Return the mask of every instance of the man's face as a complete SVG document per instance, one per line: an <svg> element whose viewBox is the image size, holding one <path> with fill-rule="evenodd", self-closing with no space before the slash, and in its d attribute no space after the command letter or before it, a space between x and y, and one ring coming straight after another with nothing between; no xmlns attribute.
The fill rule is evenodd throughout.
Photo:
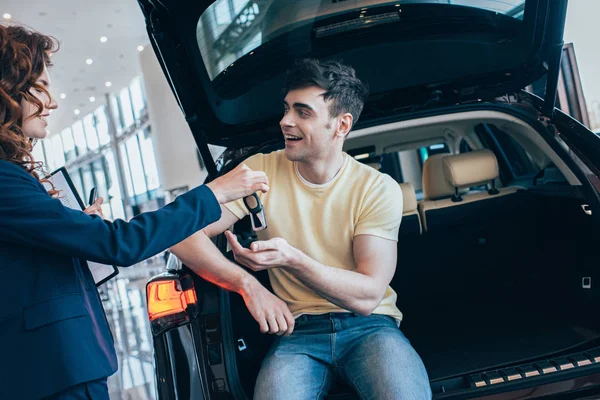
<svg viewBox="0 0 600 400"><path fill-rule="evenodd" d="M341 140L343 143L343 138L335 134L338 127L337 118L331 118L329 114L329 103L325 101L323 97L324 89L314 86L292 90L288 92L284 100L284 115L280 122L281 129L285 139L285 150L287 158L291 161L307 162L327 159L335 155L336 149L335 142Z"/></svg>

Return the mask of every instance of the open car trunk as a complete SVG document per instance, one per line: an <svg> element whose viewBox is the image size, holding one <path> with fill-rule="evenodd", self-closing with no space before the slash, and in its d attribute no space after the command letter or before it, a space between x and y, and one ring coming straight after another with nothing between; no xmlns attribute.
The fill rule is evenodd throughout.
<svg viewBox="0 0 600 400"><path fill-rule="evenodd" d="M401 328L423 360L429 374L434 394L448 390L448 384L464 391L474 387L470 375L525 365L583 351L600 344L600 322L596 316L600 298L594 289L587 288L587 277L591 276L594 268L594 226L591 218L582 207L583 201L578 188L566 184L540 185L522 190L488 210L476 209L465 215L459 207L453 208L454 218L444 215L445 228L411 236L400 234L398 245L398 266L391 285L398 294L398 305L404 316ZM239 296L230 294L232 326L235 338L243 338L246 350L236 352L237 371L247 396L251 398L254 382L271 339L268 335L262 335ZM353 399L351 390L342 383L333 387L330 397L335 398L340 392ZM238 234L246 229L242 220L235 229ZM266 274L258 277L268 286Z"/></svg>

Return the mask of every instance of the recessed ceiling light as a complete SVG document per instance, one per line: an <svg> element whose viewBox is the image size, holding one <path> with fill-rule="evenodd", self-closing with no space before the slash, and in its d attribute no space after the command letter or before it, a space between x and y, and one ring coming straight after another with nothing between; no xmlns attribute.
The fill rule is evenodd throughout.
<svg viewBox="0 0 600 400"><path fill-rule="evenodd" d="M112 85L113 84L109 81L105 82L105 84L106 87L111 87Z"/></svg>
<svg viewBox="0 0 600 400"><path fill-rule="evenodd" d="M7 20L12 18L11 14L7 13L5 13L4 15L3 13L3 18Z"/></svg>
<svg viewBox="0 0 600 400"><path fill-rule="evenodd" d="M137 50L141 52L142 51L144 50L144 46L141 45L137 47Z"/></svg>
<svg viewBox="0 0 600 400"><path fill-rule="evenodd" d="M95 102L96 98L93 96L92 95L89 99L90 102Z"/></svg>
<svg viewBox="0 0 600 400"><path fill-rule="evenodd" d="M102 36L100 39L101 42L103 43L107 42L107 38L106 36Z"/></svg>
<svg viewBox="0 0 600 400"><path fill-rule="evenodd" d="M79 109L75 109L74 112L75 115L79 115L80 114L80 110Z"/></svg>
<svg viewBox="0 0 600 400"><path fill-rule="evenodd" d="M86 60L86 64L91 65L93 62L93 60L89 58L87 59Z"/></svg>
<svg viewBox="0 0 600 400"><path fill-rule="evenodd" d="M61 99L65 99L66 98L66 94L65 93L61 93L60 96Z"/></svg>

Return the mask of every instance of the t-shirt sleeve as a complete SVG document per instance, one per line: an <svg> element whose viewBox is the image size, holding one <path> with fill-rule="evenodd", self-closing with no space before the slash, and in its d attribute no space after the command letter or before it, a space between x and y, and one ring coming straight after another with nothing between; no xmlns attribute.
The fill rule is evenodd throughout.
<svg viewBox="0 0 600 400"><path fill-rule="evenodd" d="M354 236L363 235L371 235L391 240L397 241L399 229L402 217L403 207L403 200L401 188L397 182L387 174L382 174L373 185L366 194L362 205L357 224L355 229Z"/></svg>
<svg viewBox="0 0 600 400"><path fill-rule="evenodd" d="M241 219L248 215L249 213L242 199L240 199L224 204L224 206L230 211L239 219ZM252 156L245 160L244 162L250 169L258 171L265 171L265 155L261 153ZM262 192L257 192L260 199L262 196Z"/></svg>

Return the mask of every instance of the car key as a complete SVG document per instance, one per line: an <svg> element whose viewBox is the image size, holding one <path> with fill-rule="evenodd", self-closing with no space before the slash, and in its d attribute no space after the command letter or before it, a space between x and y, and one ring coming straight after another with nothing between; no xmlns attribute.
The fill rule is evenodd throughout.
<svg viewBox="0 0 600 400"><path fill-rule="evenodd" d="M267 228L267 224L265 215L264 208L257 194L254 193L250 196L248 196L243 199L245 206L249 210L251 219L252 227L254 231L258 231L263 230Z"/></svg>

